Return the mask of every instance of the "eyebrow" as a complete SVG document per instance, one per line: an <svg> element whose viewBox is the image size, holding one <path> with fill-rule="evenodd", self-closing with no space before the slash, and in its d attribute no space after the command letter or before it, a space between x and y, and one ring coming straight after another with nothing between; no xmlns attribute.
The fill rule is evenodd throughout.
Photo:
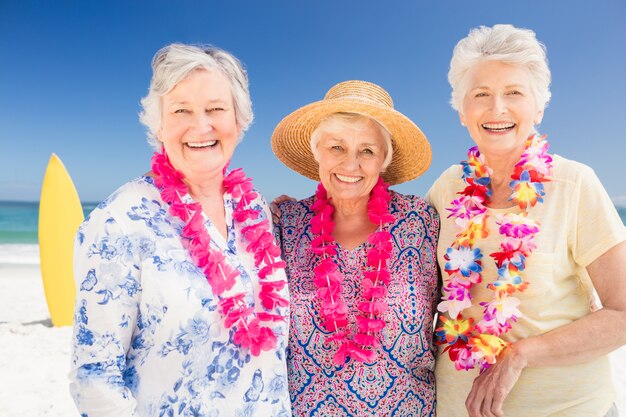
<svg viewBox="0 0 626 417"><path fill-rule="evenodd" d="M509 84L511 85L507 85L503 88L507 89L512 88L525 88L526 86L522 84ZM469 91L480 89L490 89L490 87L486 86L478 86L473 88Z"/></svg>
<svg viewBox="0 0 626 417"><path fill-rule="evenodd" d="M335 137L331 132L330 136L331 135L328 140L338 142L343 143L347 142L343 139ZM375 143L369 143L367 142L360 145L366 146L373 147L381 148L384 147Z"/></svg>
<svg viewBox="0 0 626 417"><path fill-rule="evenodd" d="M221 99L211 99L207 101L207 103L212 104L217 103L222 104L226 104L226 101L225 101ZM184 105L189 104L189 101L183 100L181 101L174 101L168 104L171 105Z"/></svg>

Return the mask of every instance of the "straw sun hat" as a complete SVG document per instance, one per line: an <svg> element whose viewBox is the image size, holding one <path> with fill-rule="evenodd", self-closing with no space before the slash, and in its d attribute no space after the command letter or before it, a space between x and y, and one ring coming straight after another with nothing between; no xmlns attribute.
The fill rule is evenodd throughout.
<svg viewBox="0 0 626 417"><path fill-rule="evenodd" d="M331 114L343 112L356 113L373 118L390 131L393 150L392 161L382 175L383 179L392 185L401 183L414 179L426 171L431 162L431 147L426 137L411 120L393 108L393 102L389 94L382 88L375 84L363 81L350 80L336 84L326 94L323 100L312 103L300 108L287 116L277 125L272 136L272 150L281 162L293 170L315 181L319 181L319 169L310 147L311 134L325 117Z"/></svg>

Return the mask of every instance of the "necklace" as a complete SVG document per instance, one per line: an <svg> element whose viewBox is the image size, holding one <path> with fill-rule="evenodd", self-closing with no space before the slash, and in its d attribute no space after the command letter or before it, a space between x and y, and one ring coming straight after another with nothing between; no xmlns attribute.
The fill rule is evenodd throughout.
<svg viewBox="0 0 626 417"><path fill-rule="evenodd" d="M511 200L523 210L521 214L509 213L497 216L498 231L501 237L500 250L490 254L499 270L495 281L486 286L494 293L491 301L479 303L483 310L482 319L475 324L472 318L464 319L462 312L472 306L470 291L473 286L482 282L482 252L476 241L487 237L489 232L486 227L490 191L489 187L491 171L476 146L468 151L468 160L461 162L463 173L462 177L467 185L458 199L453 200L448 210L459 231L454 242L447 250L444 258L446 262L444 269L448 276L444 281L442 300L437 307L440 312L448 314L449 318L440 315L442 326L436 329L439 344L443 344L457 370L469 370L479 365L481 372L496 362L498 355L510 344L500 338L522 314L518 309L521 300L511 295L525 290L529 284L521 277L527 260L535 248L534 238L539 232L539 225L528 217L529 210L542 200L545 193L543 183L550 180L552 158L548 153L548 143L543 136L531 135L526 142L524 151L511 176Z"/></svg>
<svg viewBox="0 0 626 417"><path fill-rule="evenodd" d="M260 303L267 311L257 311L246 303L244 292L236 293L232 290L239 276L238 272L220 251L211 248L209 235L204 224L201 205L197 202L185 203L181 197L188 194L188 188L183 181L184 175L173 167L165 151L161 153L155 153L152 159L152 169L155 175L155 183L159 190L161 197L169 206L169 213L186 223L182 230L183 245L187 248L194 263L205 275L214 295L219 298L218 307L226 328L235 328L233 339L235 345L248 349L253 356L259 356L261 352L275 349L277 344L277 335L273 330L261 323L285 321L285 317L278 312L278 307L287 307L290 303L278 293L286 286L286 280L270 280L277 270L284 269L285 263L280 260L280 249L276 245L267 220L257 221L261 210L252 208L251 203L259 196L254 190L251 179L246 177L241 169L232 170L223 180L224 187L235 203L233 218L236 223L243 224L242 233L248 245L246 251L253 254L261 288L258 296Z"/></svg>
<svg viewBox="0 0 626 417"><path fill-rule="evenodd" d="M326 338L326 343L333 343L338 347L332 359L335 365L343 365L349 357L359 362L372 362L376 357L376 353L373 349L380 346L381 331L385 326L385 321L380 318L389 306L383 300L388 293L387 286L390 281L390 274L387 268L387 261L391 255L392 245L390 232L382 230L384 224L389 224L395 222L395 217L388 212L390 197L387 184L380 178L371 193L368 203L368 218L379 228L368 236L367 266L361 284L362 300L358 305L359 314L356 318L356 332L352 337L347 330L347 319L348 307L342 297L342 286L343 276L332 259L337 253L337 246L332 234L335 224L332 220L333 209L323 184L319 184L316 193L316 200L312 207L314 214L311 220L311 229L315 237L311 244L312 251L322 259L314 269L314 283L317 289L316 293L320 300L320 312L323 327L333 334Z"/></svg>

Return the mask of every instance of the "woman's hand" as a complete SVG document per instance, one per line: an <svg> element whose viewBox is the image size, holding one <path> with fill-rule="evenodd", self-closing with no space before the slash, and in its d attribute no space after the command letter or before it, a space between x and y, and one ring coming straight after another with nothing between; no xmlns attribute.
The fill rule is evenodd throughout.
<svg viewBox="0 0 626 417"><path fill-rule="evenodd" d="M474 380L472 388L465 403L467 409L470 417L500 417L504 416L502 409L504 401L518 380L522 371L527 365L525 360L513 344L511 347L505 349L502 354L498 357L497 363L485 371Z"/></svg>
<svg viewBox="0 0 626 417"><path fill-rule="evenodd" d="M278 206L280 204L286 201L297 201L296 199L290 196L286 195L280 195L273 200L270 204L269 207L272 214L272 219L274 224L277 224L282 214Z"/></svg>
<svg viewBox="0 0 626 417"><path fill-rule="evenodd" d="M465 405L471 417L494 416L502 416L502 404L516 383L523 369L527 366L566 366L587 362L610 352L626 343L626 283L624 279L626 268L626 240L607 251L586 267L603 306L601 309L571 323L557 328L544 334L517 341L504 351L496 364L475 379Z"/></svg>

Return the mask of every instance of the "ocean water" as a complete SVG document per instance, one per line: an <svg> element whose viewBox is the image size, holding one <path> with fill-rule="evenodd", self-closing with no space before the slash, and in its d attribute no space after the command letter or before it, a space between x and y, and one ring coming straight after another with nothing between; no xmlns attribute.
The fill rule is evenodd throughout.
<svg viewBox="0 0 626 417"><path fill-rule="evenodd" d="M38 222L39 202L26 202L0 201L0 245L9 244L37 244L38 240ZM95 207L98 203L82 203L83 211L86 217Z"/></svg>
<svg viewBox="0 0 626 417"><path fill-rule="evenodd" d="M0 201L0 245L10 244L14 245L19 244L37 244L38 240L37 234L39 202L22 202ZM87 202L82 204L85 217L95 208L98 203ZM623 222L626 226L626 207L618 207L618 211Z"/></svg>

